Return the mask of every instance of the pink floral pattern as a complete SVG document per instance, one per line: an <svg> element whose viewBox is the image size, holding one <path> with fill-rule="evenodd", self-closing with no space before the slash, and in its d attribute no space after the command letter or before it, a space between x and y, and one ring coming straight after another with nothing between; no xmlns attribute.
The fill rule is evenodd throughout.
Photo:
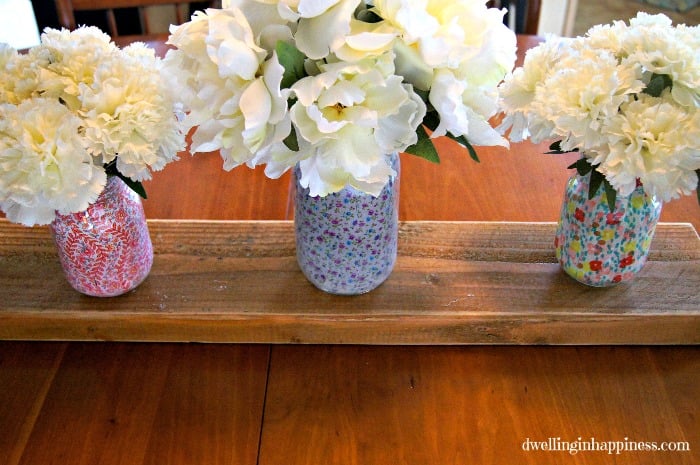
<svg viewBox="0 0 700 465"><path fill-rule="evenodd" d="M593 199L588 200L589 176L582 177L575 174L568 182L555 239L556 255L564 271L573 278L587 285L599 287L609 286L632 279L644 266L660 215L662 204L654 198L648 197L640 185L628 198L618 196L614 211L610 210L602 187Z"/></svg>
<svg viewBox="0 0 700 465"><path fill-rule="evenodd" d="M99 297L107 297L120 295L137 287L146 277L150 271L153 260L153 251L145 216L140 197L116 177L110 177L104 190L95 202L82 212L66 215L57 214L51 229L65 275L72 287L83 294Z"/></svg>
<svg viewBox="0 0 700 465"><path fill-rule="evenodd" d="M399 158L396 153L392 158L392 165L398 176L391 178L378 197L347 187L339 192L322 197L311 197L308 190L296 183L295 208L295 225L297 261L308 280L318 288L329 293L343 295L357 295L373 290L386 280L393 270L397 254L398 232ZM295 179L299 179L298 166L295 170Z"/></svg>

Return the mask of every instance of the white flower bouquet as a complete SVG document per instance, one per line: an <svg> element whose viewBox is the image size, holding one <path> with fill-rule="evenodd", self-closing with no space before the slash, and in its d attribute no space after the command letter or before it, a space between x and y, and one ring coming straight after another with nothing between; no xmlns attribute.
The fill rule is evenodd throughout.
<svg viewBox="0 0 700 465"><path fill-rule="evenodd" d="M85 210L102 193L108 175L118 176L145 198L141 181L151 178L151 170L159 170L177 158L177 152L185 148L185 139L178 121L175 103L161 77L161 63L152 50L139 43L119 49L106 34L94 27L85 27L72 31L47 29L41 37L41 44L22 54L4 44L0 45L0 207L9 220L29 225L52 223L56 213L67 214Z"/></svg>
<svg viewBox="0 0 700 465"><path fill-rule="evenodd" d="M309 187L311 196L323 196L349 186L377 196L393 173L385 154L406 151L437 162L438 158L430 137L449 136L466 146L473 158L477 158L472 145L507 145L507 141L487 122L498 110L498 84L514 65L516 44L514 34L503 25L503 11L486 8L484 0L230 0L221 8L196 13L188 23L172 28L169 43L175 46L164 59L172 87L182 98L186 129L196 128L192 136L192 153L220 151L226 170L245 164L251 167L264 164L267 176L277 177L299 163L302 187Z"/></svg>
<svg viewBox="0 0 700 465"><path fill-rule="evenodd" d="M510 140L519 141L528 137L536 143L549 139L558 140L552 146L553 152L581 151L582 157L574 166L582 176L591 173L591 199L602 183L605 189L609 205L614 205L615 195L630 196L640 181L646 193L666 202L697 189L700 172L700 27L674 26L667 16L640 13L628 23L621 22L593 27L585 36L571 39L551 37L527 53L523 66L508 76L500 88L505 119L499 129L503 132L510 130Z"/></svg>

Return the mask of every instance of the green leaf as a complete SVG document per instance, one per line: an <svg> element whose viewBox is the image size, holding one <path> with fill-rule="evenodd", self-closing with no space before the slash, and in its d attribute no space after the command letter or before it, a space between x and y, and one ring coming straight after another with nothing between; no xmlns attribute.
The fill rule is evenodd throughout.
<svg viewBox="0 0 700 465"><path fill-rule="evenodd" d="M417 129L418 141L414 144L406 149L405 152L425 159L434 163L439 163L440 161L438 153L432 141L428 135L423 125L419 125Z"/></svg>
<svg viewBox="0 0 700 465"><path fill-rule="evenodd" d="M556 141L551 144L549 148L549 152L545 152L548 154L561 154L565 153L561 148L561 141Z"/></svg>
<svg viewBox="0 0 700 465"><path fill-rule="evenodd" d="M427 106L429 103L429 90L421 90L414 87L413 90L421 99ZM428 113L433 113L437 114L437 112L433 110L434 111L428 111Z"/></svg>
<svg viewBox="0 0 700 465"><path fill-rule="evenodd" d="M144 199L147 199L147 195L144 187L141 182L133 180L125 176L118 172L116 175L118 177L130 188L140 196Z"/></svg>
<svg viewBox="0 0 700 465"><path fill-rule="evenodd" d="M577 148L569 151L566 151L562 150L561 145L561 141L557 141L553 143L552 143L549 148L550 150L545 154L564 154L573 152L577 152L579 151Z"/></svg>
<svg viewBox="0 0 700 465"><path fill-rule="evenodd" d="M298 152L299 150L298 141L296 133L296 131L293 126L290 133L283 141L286 147L293 151Z"/></svg>
<svg viewBox="0 0 700 465"><path fill-rule="evenodd" d="M594 198L600 187L603 184L604 178L603 174L596 170L592 170L590 176L588 198L590 200Z"/></svg>
<svg viewBox="0 0 700 465"><path fill-rule="evenodd" d="M615 207L617 192L609 182L606 178L603 183L608 204L609 208L611 212L615 210Z"/></svg>
<svg viewBox="0 0 700 465"><path fill-rule="evenodd" d="M435 111L428 111L423 119L423 123L429 130L434 131L439 126L440 120L439 114Z"/></svg>
<svg viewBox="0 0 700 465"><path fill-rule="evenodd" d="M281 83L281 88L289 88L296 82L306 76L306 73L304 67L305 55L293 45L289 43L279 40L276 45L276 52L280 63L284 69L283 77Z"/></svg>
<svg viewBox="0 0 700 465"><path fill-rule="evenodd" d="M589 200L593 199L597 194L602 185L603 187L606 201L611 212L615 210L615 207L617 192L603 174L596 170L587 163L590 168L589 188L588 195ZM581 174L581 176L585 176L585 174Z"/></svg>
<svg viewBox="0 0 700 465"><path fill-rule="evenodd" d="M377 13L370 9L365 8L357 11L356 15L356 19L363 22L368 23L377 23L383 21L383 18L377 14Z"/></svg>
<svg viewBox="0 0 700 465"><path fill-rule="evenodd" d="M581 158L566 168L571 169L576 169L578 174L581 176L587 175L593 168L586 158Z"/></svg>
<svg viewBox="0 0 700 465"><path fill-rule="evenodd" d="M467 140L465 136L455 136L451 133L447 131L447 136L451 139L455 141L467 149L471 158L476 162L480 162L476 151L469 141Z"/></svg>
<svg viewBox="0 0 700 465"><path fill-rule="evenodd" d="M653 73L649 83L643 92L654 97L660 97L663 92L666 88L671 88L673 83L671 78L667 75L663 74L663 75Z"/></svg>
<svg viewBox="0 0 700 465"><path fill-rule="evenodd" d="M116 164L116 158L109 163L104 165L105 173L109 176L115 176L122 180L125 184L140 196L144 199L147 199L147 195L145 189L140 181L135 181L130 178L125 176L117 169Z"/></svg>

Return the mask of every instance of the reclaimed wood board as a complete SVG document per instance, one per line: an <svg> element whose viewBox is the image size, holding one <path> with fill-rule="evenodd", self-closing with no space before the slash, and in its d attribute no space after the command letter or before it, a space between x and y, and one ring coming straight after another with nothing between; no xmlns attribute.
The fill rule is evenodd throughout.
<svg viewBox="0 0 700 465"><path fill-rule="evenodd" d="M567 277L556 265L552 243L555 223L449 222L405 222L401 224L398 262L389 280L369 294L351 297L333 296L319 291L304 278L296 263L293 224L289 221L243 221L149 220L155 253L154 265L148 279L134 291L116 298L91 298L75 292L65 280L47 227L25 228L0 219L0 340L88 340L279 343L401 344L700 344L700 239L691 224L663 223L658 226L648 264L634 281L605 289L588 288Z"/></svg>

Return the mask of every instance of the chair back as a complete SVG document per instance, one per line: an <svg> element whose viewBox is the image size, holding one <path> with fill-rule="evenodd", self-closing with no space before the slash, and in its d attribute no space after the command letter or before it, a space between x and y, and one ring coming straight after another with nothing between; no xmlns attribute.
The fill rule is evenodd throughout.
<svg viewBox="0 0 700 465"><path fill-rule="evenodd" d="M541 0L494 0L486 3L491 7L507 8L509 12L504 19L505 24L511 24L510 16L511 6L515 14L514 27L515 33L534 35L538 34L539 23L541 11Z"/></svg>
<svg viewBox="0 0 700 465"><path fill-rule="evenodd" d="M138 10L141 27L144 36L156 33L152 30L147 11L147 7L163 5L170 5L174 11L177 24L181 24L189 19L189 12L183 14L182 6L192 3L188 0L55 0L59 24L63 27L72 30L77 27L75 13L82 11L93 11L104 10L106 17L108 32L112 38L120 37L115 10L126 8L134 8ZM214 6L220 2L210 1L208 6Z"/></svg>

